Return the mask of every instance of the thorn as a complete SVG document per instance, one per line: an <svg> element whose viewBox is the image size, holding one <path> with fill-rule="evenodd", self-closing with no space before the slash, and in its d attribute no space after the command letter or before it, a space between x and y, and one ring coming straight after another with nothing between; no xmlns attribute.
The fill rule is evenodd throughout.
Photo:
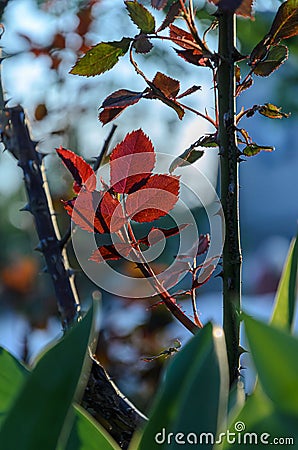
<svg viewBox="0 0 298 450"><path fill-rule="evenodd" d="M42 242L37 243L39 244L33 249L36 251L43 253L43 247L44 249Z"/></svg>
<svg viewBox="0 0 298 450"><path fill-rule="evenodd" d="M41 158L42 159L43 159L47 156L51 154L50 152L38 152L38 154Z"/></svg>
<svg viewBox="0 0 298 450"><path fill-rule="evenodd" d="M18 211L24 211L32 213L32 211L30 207L29 203L27 204Z"/></svg>
<svg viewBox="0 0 298 450"><path fill-rule="evenodd" d="M11 98L8 99L4 101L4 105L6 108L6 105L13 99Z"/></svg>
<svg viewBox="0 0 298 450"><path fill-rule="evenodd" d="M67 271L68 276L70 277L74 276L78 273L80 273L80 270L71 268L70 267Z"/></svg>

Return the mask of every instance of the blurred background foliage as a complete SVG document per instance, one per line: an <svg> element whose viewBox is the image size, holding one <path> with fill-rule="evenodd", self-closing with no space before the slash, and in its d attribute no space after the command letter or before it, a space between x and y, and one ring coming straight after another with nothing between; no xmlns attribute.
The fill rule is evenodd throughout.
<svg viewBox="0 0 298 450"><path fill-rule="evenodd" d="M10 0L1 2L3 30L2 46L7 58L3 61L2 78L9 105L21 104L26 110L33 139L39 141L39 151L50 154L45 160L53 200L62 234L68 229L69 221L60 200L72 197L71 179L54 154L54 149L62 145L84 156L88 161L97 156L110 129L108 125L102 128L97 119L99 106L108 94L119 88L144 89L143 81L136 76L127 59L123 59L114 71L95 78L76 77L68 74L77 57L95 43L137 34L126 13L122 0ZM276 145L277 151L271 155L261 155L241 165L241 207L244 262L244 290L248 306L258 314L268 316L290 238L295 232L297 216L297 142L296 137L298 105L297 98L298 51L296 38L289 40L290 60L268 79L257 79L253 88L240 96L239 105L249 106L270 101L293 113L287 121L271 121L260 116L244 124L259 144ZM43 272L43 260L33 249L38 243L31 215L20 210L26 203L21 172L12 156L5 151L0 157L0 343L26 362L32 359L44 344L61 332L53 290L49 279ZM102 300L102 324L98 347L98 357L121 389L143 410L149 405L166 358L162 357L146 362L141 358L156 355L172 345L175 339L187 340L187 333L175 324L163 307L151 307L157 299L135 300L117 298L101 292L81 273L69 246L71 265L78 271L76 281L83 308L93 296ZM209 130L196 118L189 116L182 122L177 120L174 112L157 103L144 101L126 111L116 122L118 127L112 141L111 148L131 130L142 127L160 151L176 155ZM185 64L166 43L157 43L151 55L137 57L143 69L150 78L158 70L180 80L183 90L194 84L202 84L202 91L194 95L189 104L198 108L212 108L211 73ZM238 48L244 54L248 54L269 29L274 13L281 2L256 0L255 21L238 18ZM204 323L212 317L217 321L221 320L221 284L218 277L203 287L199 304ZM208 27L213 6L205 1L197 1L197 14L202 31ZM212 155L205 165L217 183L217 156ZM209 39L215 49L215 32L211 32ZM156 12L157 21L163 21L163 12ZM199 210L204 229L206 224ZM177 245L173 239L172 249Z"/></svg>

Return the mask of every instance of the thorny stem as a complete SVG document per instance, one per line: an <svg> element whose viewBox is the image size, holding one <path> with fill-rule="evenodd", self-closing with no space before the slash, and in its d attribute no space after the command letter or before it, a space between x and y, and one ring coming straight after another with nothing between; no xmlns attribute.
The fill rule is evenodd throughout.
<svg viewBox="0 0 298 450"><path fill-rule="evenodd" d="M236 116L235 93L236 84L234 67L235 23L235 15L229 12L225 12L219 9L219 49L220 63L218 71L219 126L219 136L221 167L221 200L226 222L225 241L223 252L223 302L224 312L223 325L225 333L229 366L230 384L236 381L239 375L239 334L240 328L239 313L241 305L241 265L242 261L240 243L239 216L238 200L239 196L238 162L239 152L237 145L236 127L235 120Z"/></svg>

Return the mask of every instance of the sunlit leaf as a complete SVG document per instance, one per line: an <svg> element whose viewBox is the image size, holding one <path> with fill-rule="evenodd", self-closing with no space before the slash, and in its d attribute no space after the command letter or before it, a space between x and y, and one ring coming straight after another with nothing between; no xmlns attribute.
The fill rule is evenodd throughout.
<svg viewBox="0 0 298 450"><path fill-rule="evenodd" d="M125 220L122 209L120 206L120 202L116 199L108 192L102 193L104 192L93 191L95 192L81 192L77 198L64 202L64 206L66 210L71 217L74 223L84 230L89 231L87 232L105 233L117 231L122 227Z"/></svg>
<svg viewBox="0 0 298 450"><path fill-rule="evenodd" d="M80 192L82 187L91 192L95 190L96 186L96 176L91 166L81 157L75 154L75 153L60 146L56 151L58 155L62 160L65 165L72 175L74 179L75 183L73 188L76 193Z"/></svg>
<svg viewBox="0 0 298 450"><path fill-rule="evenodd" d="M287 60L288 56L288 48L283 45L278 45L271 48L267 54L266 58L262 61L257 64L254 69L254 74L261 76L268 76L277 69Z"/></svg>
<svg viewBox="0 0 298 450"><path fill-rule="evenodd" d="M151 13L141 4L135 0L133 1L125 1L125 4L128 11L131 19L143 33L153 33L155 30L155 20Z"/></svg>
<svg viewBox="0 0 298 450"><path fill-rule="evenodd" d="M101 74L111 69L118 61L121 56L125 55L129 48L132 39L124 37L120 41L108 42L99 43L86 52L84 56L78 60L70 72L72 74L84 76L93 76Z"/></svg>
<svg viewBox="0 0 298 450"><path fill-rule="evenodd" d="M270 103L265 103L265 104L259 107L258 110L259 113L269 118L274 119L288 118L289 116L289 114L287 114L281 111L281 107L278 107Z"/></svg>
<svg viewBox="0 0 298 450"><path fill-rule="evenodd" d="M174 98L178 95L180 88L180 82L160 72L157 72L152 82L165 96L170 98Z"/></svg>
<svg viewBox="0 0 298 450"><path fill-rule="evenodd" d="M111 184L115 192L122 193L129 193L140 187L140 183L145 182L151 174L155 164L155 155L152 143L148 137L141 129L139 129L128 134L122 142L121 142L115 147L110 156Z"/></svg>
<svg viewBox="0 0 298 450"><path fill-rule="evenodd" d="M298 347L298 338L292 336L287 332L256 320L246 315L244 319L247 338L251 353L259 378L260 383L264 391L268 396L278 407L282 411L286 413L295 415L297 422L298 416L298 361L297 357Z"/></svg>
<svg viewBox="0 0 298 450"><path fill-rule="evenodd" d="M179 177L162 174L160 175L154 175L149 178L144 186L136 192L128 196L126 203L126 210L129 217L135 221L140 222L150 222L166 215L175 205L178 200L179 188Z"/></svg>
<svg viewBox="0 0 298 450"><path fill-rule="evenodd" d="M262 151L269 152L270 152L274 151L274 147L270 146L260 146L255 143L252 143L248 145L243 149L243 154L248 157L256 155Z"/></svg>
<svg viewBox="0 0 298 450"><path fill-rule="evenodd" d="M291 242L290 247L281 277L276 295L274 307L271 319L271 324L290 331L292 330L296 302L297 288L297 279L298 257L298 237Z"/></svg>
<svg viewBox="0 0 298 450"><path fill-rule="evenodd" d="M275 17L270 30L269 34L271 38L271 45L278 44L280 40L284 39L289 38L298 34L298 0L287 0L280 6Z"/></svg>

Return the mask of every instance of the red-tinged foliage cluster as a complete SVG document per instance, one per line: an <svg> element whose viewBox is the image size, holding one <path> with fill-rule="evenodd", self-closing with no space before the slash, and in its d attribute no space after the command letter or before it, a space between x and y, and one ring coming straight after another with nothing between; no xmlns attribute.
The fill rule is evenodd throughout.
<svg viewBox="0 0 298 450"><path fill-rule="evenodd" d="M96 191L96 176L91 166L80 157L74 153L61 147L56 151L74 178L74 192L79 196L64 202L65 208L75 224L89 232L102 234L107 233L117 233L122 241L117 246L111 245L101 246L90 259L97 261L121 259L121 254L128 256L131 251L138 250L141 244L149 246L161 239L156 235L161 232L166 238L179 233L180 229L176 227L167 230L155 228L151 229L147 236L140 239L129 242L123 238L122 227L128 227L131 220L141 223L153 221L167 214L175 205L178 199L179 189L179 177L166 174L152 174L155 163L155 154L153 146L149 138L140 129L127 135L124 140L115 147L110 156L110 184L102 183L103 189Z"/></svg>
<svg viewBox="0 0 298 450"><path fill-rule="evenodd" d="M156 161L156 157L152 143L140 128L126 135L123 141L116 145L110 156L110 184L101 179L101 190L96 190L96 176L92 167L76 154L61 147L56 151L72 175L74 180L73 190L78 195L72 199L63 202L66 210L76 225L88 232L109 235L114 234L113 243L98 246L89 259L99 264L105 261L113 261L132 256L142 265L142 250L172 236L180 234L187 224L173 227L168 229L153 227L144 236L137 239L132 228L131 221L142 223L151 222L164 216L174 207L178 199L179 191L179 177L167 174L152 174ZM183 274L190 272L193 280L191 290L197 289L209 279L216 267L211 260L199 265L194 263L193 255L195 255L195 260L208 251L210 243L209 235L201 235L190 251L191 256L187 255L178 255L174 268L165 280L172 285L177 284ZM179 87L174 80L160 87L170 96L178 93ZM164 75L156 76L156 83L162 83ZM173 297L170 302L176 303Z"/></svg>

